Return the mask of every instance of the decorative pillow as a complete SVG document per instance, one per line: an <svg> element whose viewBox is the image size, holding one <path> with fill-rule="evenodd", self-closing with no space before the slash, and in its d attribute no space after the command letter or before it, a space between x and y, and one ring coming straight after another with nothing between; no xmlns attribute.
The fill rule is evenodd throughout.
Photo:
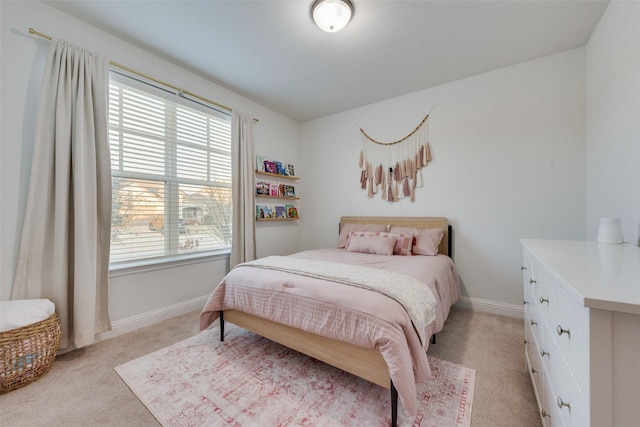
<svg viewBox="0 0 640 427"><path fill-rule="evenodd" d="M401 233L397 235L397 241L394 250L394 254L399 255L408 256L412 256L412 249L414 241L414 233Z"/></svg>
<svg viewBox="0 0 640 427"><path fill-rule="evenodd" d="M415 239L412 251L414 255L427 255L432 256L437 255L439 245L444 235L444 230L439 228L422 229L410 227L391 227L391 232L396 233L414 233Z"/></svg>
<svg viewBox="0 0 640 427"><path fill-rule="evenodd" d="M352 235L346 250L350 252L355 252L389 256L393 255L394 248L396 244L397 238L388 236L370 235L363 236L357 235Z"/></svg>
<svg viewBox="0 0 640 427"><path fill-rule="evenodd" d="M412 247L414 239L414 235L411 233L407 233L397 234L385 232L356 231L355 231L349 232L346 247L349 248L350 240L354 237L365 237L376 236L382 238L388 238L395 239L396 243L393 253L397 255L401 255L410 256L412 253Z"/></svg>
<svg viewBox="0 0 640 427"><path fill-rule="evenodd" d="M348 237L350 232L355 231L387 232L389 225L385 224L346 224L342 227L337 244L337 248L345 248L347 244Z"/></svg>

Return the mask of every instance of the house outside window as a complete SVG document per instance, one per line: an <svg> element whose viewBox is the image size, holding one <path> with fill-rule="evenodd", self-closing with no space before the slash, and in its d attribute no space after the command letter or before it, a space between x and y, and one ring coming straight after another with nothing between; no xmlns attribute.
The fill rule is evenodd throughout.
<svg viewBox="0 0 640 427"><path fill-rule="evenodd" d="M173 95L164 94L158 89L111 72L109 100L109 133L111 154L112 196L111 265L136 261L154 262L229 250L231 243L231 119L230 115L183 100Z"/></svg>

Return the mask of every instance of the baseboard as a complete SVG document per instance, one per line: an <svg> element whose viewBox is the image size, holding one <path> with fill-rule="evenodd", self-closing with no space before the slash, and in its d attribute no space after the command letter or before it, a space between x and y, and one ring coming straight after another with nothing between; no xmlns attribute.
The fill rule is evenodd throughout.
<svg viewBox="0 0 640 427"><path fill-rule="evenodd" d="M512 317L519 318L524 318L524 311L521 305L508 304L494 301L462 296L455 305L459 307L470 308L474 310Z"/></svg>
<svg viewBox="0 0 640 427"><path fill-rule="evenodd" d="M112 322L112 330L96 336L96 341L100 341L127 333L146 326L149 326L158 322L197 310L202 309L208 298L208 295L185 301L133 316Z"/></svg>

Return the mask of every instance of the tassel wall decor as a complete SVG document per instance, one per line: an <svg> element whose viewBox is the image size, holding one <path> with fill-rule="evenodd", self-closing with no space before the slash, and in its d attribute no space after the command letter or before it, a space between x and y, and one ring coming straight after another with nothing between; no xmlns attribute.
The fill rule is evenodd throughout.
<svg viewBox="0 0 640 427"><path fill-rule="evenodd" d="M415 189L422 186L421 168L426 166L432 161L428 138L428 114L411 133L399 140L391 142L382 142L374 140L361 128L361 148L359 162L359 167L361 171L361 188L366 191L370 199L379 191L383 200L394 202L409 196L411 202L415 202Z"/></svg>

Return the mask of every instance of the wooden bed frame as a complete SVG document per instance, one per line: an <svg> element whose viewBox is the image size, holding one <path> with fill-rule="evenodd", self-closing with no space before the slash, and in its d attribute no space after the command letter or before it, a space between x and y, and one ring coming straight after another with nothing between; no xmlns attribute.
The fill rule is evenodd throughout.
<svg viewBox="0 0 640 427"><path fill-rule="evenodd" d="M397 391L391 380L386 362L378 350L360 347L347 343L331 339L296 328L291 327L246 313L236 310L226 310L220 312L220 340L224 340L224 322L227 321L304 354L390 390L392 407L392 427L397 426ZM445 232L439 247L439 252L450 256L451 242L451 229L445 217L362 217L346 216L341 218L340 229L346 224L389 224L393 226L425 228L442 228Z"/></svg>

